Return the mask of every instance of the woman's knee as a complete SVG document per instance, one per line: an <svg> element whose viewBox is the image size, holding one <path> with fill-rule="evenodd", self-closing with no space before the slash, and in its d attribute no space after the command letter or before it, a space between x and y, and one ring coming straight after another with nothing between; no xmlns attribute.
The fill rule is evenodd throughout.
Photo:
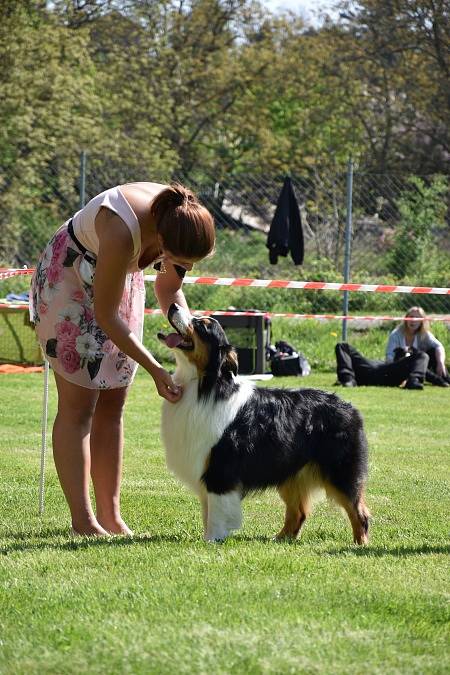
<svg viewBox="0 0 450 675"><path fill-rule="evenodd" d="M418 350L417 352L413 353L412 358L415 358L416 362L418 362L426 368L427 368L430 360L430 357L428 353L424 351ZM407 357L410 358L412 357Z"/></svg>
<svg viewBox="0 0 450 675"><path fill-rule="evenodd" d="M107 390L102 390L99 394L95 409L95 416L98 418L102 416L106 416L110 419L120 419L122 416L128 392L128 387L122 387L124 388L119 388Z"/></svg>

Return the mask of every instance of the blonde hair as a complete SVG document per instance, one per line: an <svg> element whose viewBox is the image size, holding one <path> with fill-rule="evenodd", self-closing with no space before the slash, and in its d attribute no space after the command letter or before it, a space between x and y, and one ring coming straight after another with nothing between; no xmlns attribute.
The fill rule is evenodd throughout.
<svg viewBox="0 0 450 675"><path fill-rule="evenodd" d="M190 259L201 259L214 252L215 240L215 227L212 215L198 200L192 192L179 183L172 183L169 187L161 191L154 199L151 206L151 213L155 218L158 233L161 237L165 249L174 255Z"/></svg>
<svg viewBox="0 0 450 675"><path fill-rule="evenodd" d="M405 318L418 316L415 318L420 318L422 319L420 327L417 333L423 335L430 331L429 321L426 316L425 311L419 306L413 306L406 311ZM410 322L404 320L402 324L403 332L407 326Z"/></svg>

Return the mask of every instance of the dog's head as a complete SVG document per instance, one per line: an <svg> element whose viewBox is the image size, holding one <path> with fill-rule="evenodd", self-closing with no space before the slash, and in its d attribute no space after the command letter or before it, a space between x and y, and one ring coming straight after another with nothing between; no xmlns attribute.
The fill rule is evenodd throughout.
<svg viewBox="0 0 450 675"><path fill-rule="evenodd" d="M402 347L397 347L394 351L394 361L398 361L398 360L412 355L416 353L418 351L413 347L404 348Z"/></svg>
<svg viewBox="0 0 450 675"><path fill-rule="evenodd" d="M165 335L158 332L158 339L174 351L178 366L184 369L187 365L189 370L197 374L202 391L209 391L220 382L231 382L238 371L238 361L236 352L230 344L222 327L217 320L207 316L195 317L189 314L177 304L173 303L169 309L168 320L176 332Z"/></svg>

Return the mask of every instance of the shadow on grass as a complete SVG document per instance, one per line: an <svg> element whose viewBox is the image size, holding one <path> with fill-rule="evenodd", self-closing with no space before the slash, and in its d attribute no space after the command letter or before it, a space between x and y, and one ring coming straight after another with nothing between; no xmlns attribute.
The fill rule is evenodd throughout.
<svg viewBox="0 0 450 675"><path fill-rule="evenodd" d="M8 535L9 543L0 546L0 555L4 556L17 552L35 552L47 550L74 552L72 551L91 549L95 547L122 547L137 546L148 544L174 544L181 545L192 544L196 545L205 543L201 536L191 535L184 533L168 535L164 534L143 534L131 536L91 537L80 537L68 538L67 529L48 529L35 533L16 532ZM351 555L368 558L397 557L399 558L418 555L450 554L450 545L439 545L423 544L415 546L394 546L390 547L374 546L358 546L351 544L337 548L324 548L324 540L317 542L310 540L306 543L304 539L286 540L276 540L273 536L241 534L236 534L223 542L216 542L215 546L237 543L249 544L253 543L274 544L278 546L305 548L311 553L316 547L316 542L320 547L320 555L338 556ZM56 540L63 538L63 542Z"/></svg>
<svg viewBox="0 0 450 675"><path fill-rule="evenodd" d="M60 542L53 540L57 537L67 537L67 529L63 530L55 530L46 532L43 539L43 533L29 535L19 534L19 541L13 541L6 545L0 546L0 555L6 555L17 552L34 552L47 550L62 551L73 551L87 549L91 549L95 547L114 547L133 546L141 544L181 543L186 541L185 538L179 535L146 535L146 534L131 536L89 537L75 537L67 541Z"/></svg>
<svg viewBox="0 0 450 675"><path fill-rule="evenodd" d="M273 537L244 535L238 535L231 538L235 541L244 542L270 543L282 546L302 547L308 550L308 552L314 552L316 544L320 544L320 555L324 554L332 556L347 555L352 555L362 557L404 557L418 555L445 554L450 553L450 545L437 545L423 544L415 546L376 547L370 545L360 546L350 543L339 548L331 549L323 548L324 540L322 539L318 542L311 538L307 541L303 538L278 540Z"/></svg>
<svg viewBox="0 0 450 675"><path fill-rule="evenodd" d="M390 556L399 558L417 555L446 554L450 553L450 545L437 545L421 544L423 545L411 546L380 547L364 546L351 546L327 551L327 555L347 555L349 554L361 557L385 557Z"/></svg>

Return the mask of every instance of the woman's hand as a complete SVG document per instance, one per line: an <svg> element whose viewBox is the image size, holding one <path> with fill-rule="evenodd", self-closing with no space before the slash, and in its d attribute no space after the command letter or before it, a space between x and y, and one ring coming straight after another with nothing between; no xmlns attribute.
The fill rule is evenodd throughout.
<svg viewBox="0 0 450 675"><path fill-rule="evenodd" d="M445 361L446 357L444 347L437 347L435 351L436 361L436 373L441 377L445 377L446 373L446 368Z"/></svg>
<svg viewBox="0 0 450 675"><path fill-rule="evenodd" d="M438 376L443 377L446 375L446 371L445 366L444 364L438 362L436 365L436 372Z"/></svg>
<svg viewBox="0 0 450 675"><path fill-rule="evenodd" d="M170 374L163 368L159 366L152 374L158 392L161 397L173 403L177 402L182 397L182 388L174 383Z"/></svg>

